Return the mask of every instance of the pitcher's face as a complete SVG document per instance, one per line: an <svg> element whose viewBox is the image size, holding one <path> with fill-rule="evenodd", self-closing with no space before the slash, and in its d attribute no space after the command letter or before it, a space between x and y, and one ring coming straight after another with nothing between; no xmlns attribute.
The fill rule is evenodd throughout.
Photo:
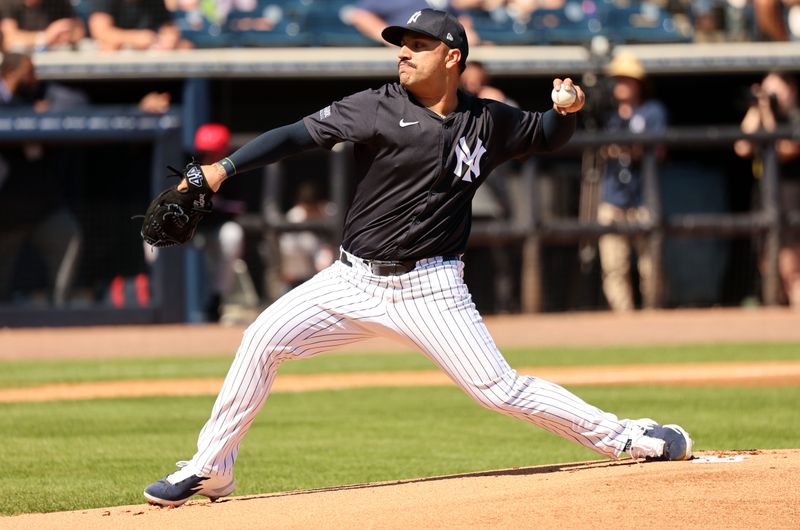
<svg viewBox="0 0 800 530"><path fill-rule="evenodd" d="M398 56L398 72L401 85L408 89L418 88L433 82L439 82L444 78L446 70L445 65L447 56L450 49L440 41L422 34L409 31L403 36Z"/></svg>

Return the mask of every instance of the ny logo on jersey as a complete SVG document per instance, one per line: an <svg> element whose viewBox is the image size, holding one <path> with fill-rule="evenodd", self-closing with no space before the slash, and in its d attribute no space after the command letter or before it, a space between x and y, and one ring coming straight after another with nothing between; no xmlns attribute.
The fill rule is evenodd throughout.
<svg viewBox="0 0 800 530"><path fill-rule="evenodd" d="M480 161L482 157L486 152L481 140L479 137L475 146L474 152L471 151L466 142L465 137L461 137L455 149L457 158L457 165L454 171L455 175L461 177L463 181L472 182L473 180L470 175L474 174L475 178L480 177ZM466 166L466 172L462 174L463 166Z"/></svg>
<svg viewBox="0 0 800 530"><path fill-rule="evenodd" d="M416 11L416 12L412 14L412 16L408 19L407 24L409 24L416 23L418 18L421 16L421 11Z"/></svg>

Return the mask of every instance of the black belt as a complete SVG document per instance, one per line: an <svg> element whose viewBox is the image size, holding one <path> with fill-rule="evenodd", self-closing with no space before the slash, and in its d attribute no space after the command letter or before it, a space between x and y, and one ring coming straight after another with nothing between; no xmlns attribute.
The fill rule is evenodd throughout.
<svg viewBox="0 0 800 530"><path fill-rule="evenodd" d="M418 260L387 261L383 260L368 260L364 259L363 262L369 269L372 274L381 276L398 275L404 274L410 272L415 269ZM344 252L340 252L339 260L347 266L352 267L353 265ZM450 260L459 259L458 255L441 256L444 261Z"/></svg>

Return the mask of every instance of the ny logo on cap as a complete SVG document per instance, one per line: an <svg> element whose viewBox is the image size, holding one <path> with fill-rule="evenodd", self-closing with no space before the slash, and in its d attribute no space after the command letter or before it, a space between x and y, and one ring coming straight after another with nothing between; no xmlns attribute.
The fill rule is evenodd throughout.
<svg viewBox="0 0 800 530"><path fill-rule="evenodd" d="M407 22L407 24L409 24L416 23L417 19L421 16L421 11L416 11L409 19Z"/></svg>

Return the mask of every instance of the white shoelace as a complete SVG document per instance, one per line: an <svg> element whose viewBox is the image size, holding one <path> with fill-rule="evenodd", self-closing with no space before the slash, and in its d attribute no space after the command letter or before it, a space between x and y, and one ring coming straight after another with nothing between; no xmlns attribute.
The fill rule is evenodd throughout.
<svg viewBox="0 0 800 530"><path fill-rule="evenodd" d="M197 474L191 469L189 467L190 461L179 461L175 464L179 469L179 470L167 476L166 479L171 484L175 484L184 480Z"/></svg>
<svg viewBox="0 0 800 530"><path fill-rule="evenodd" d="M635 460L650 457L657 458L663 455L665 441L660 439L651 437L644 434L648 429L659 424L653 420L648 418L644 418L633 422L631 437L631 444L627 452L630 457Z"/></svg>
<svg viewBox="0 0 800 530"><path fill-rule="evenodd" d="M634 459L650 457L657 458L662 456L663 454L665 442L662 440L643 435L632 443L631 447L628 451L629 456Z"/></svg>

